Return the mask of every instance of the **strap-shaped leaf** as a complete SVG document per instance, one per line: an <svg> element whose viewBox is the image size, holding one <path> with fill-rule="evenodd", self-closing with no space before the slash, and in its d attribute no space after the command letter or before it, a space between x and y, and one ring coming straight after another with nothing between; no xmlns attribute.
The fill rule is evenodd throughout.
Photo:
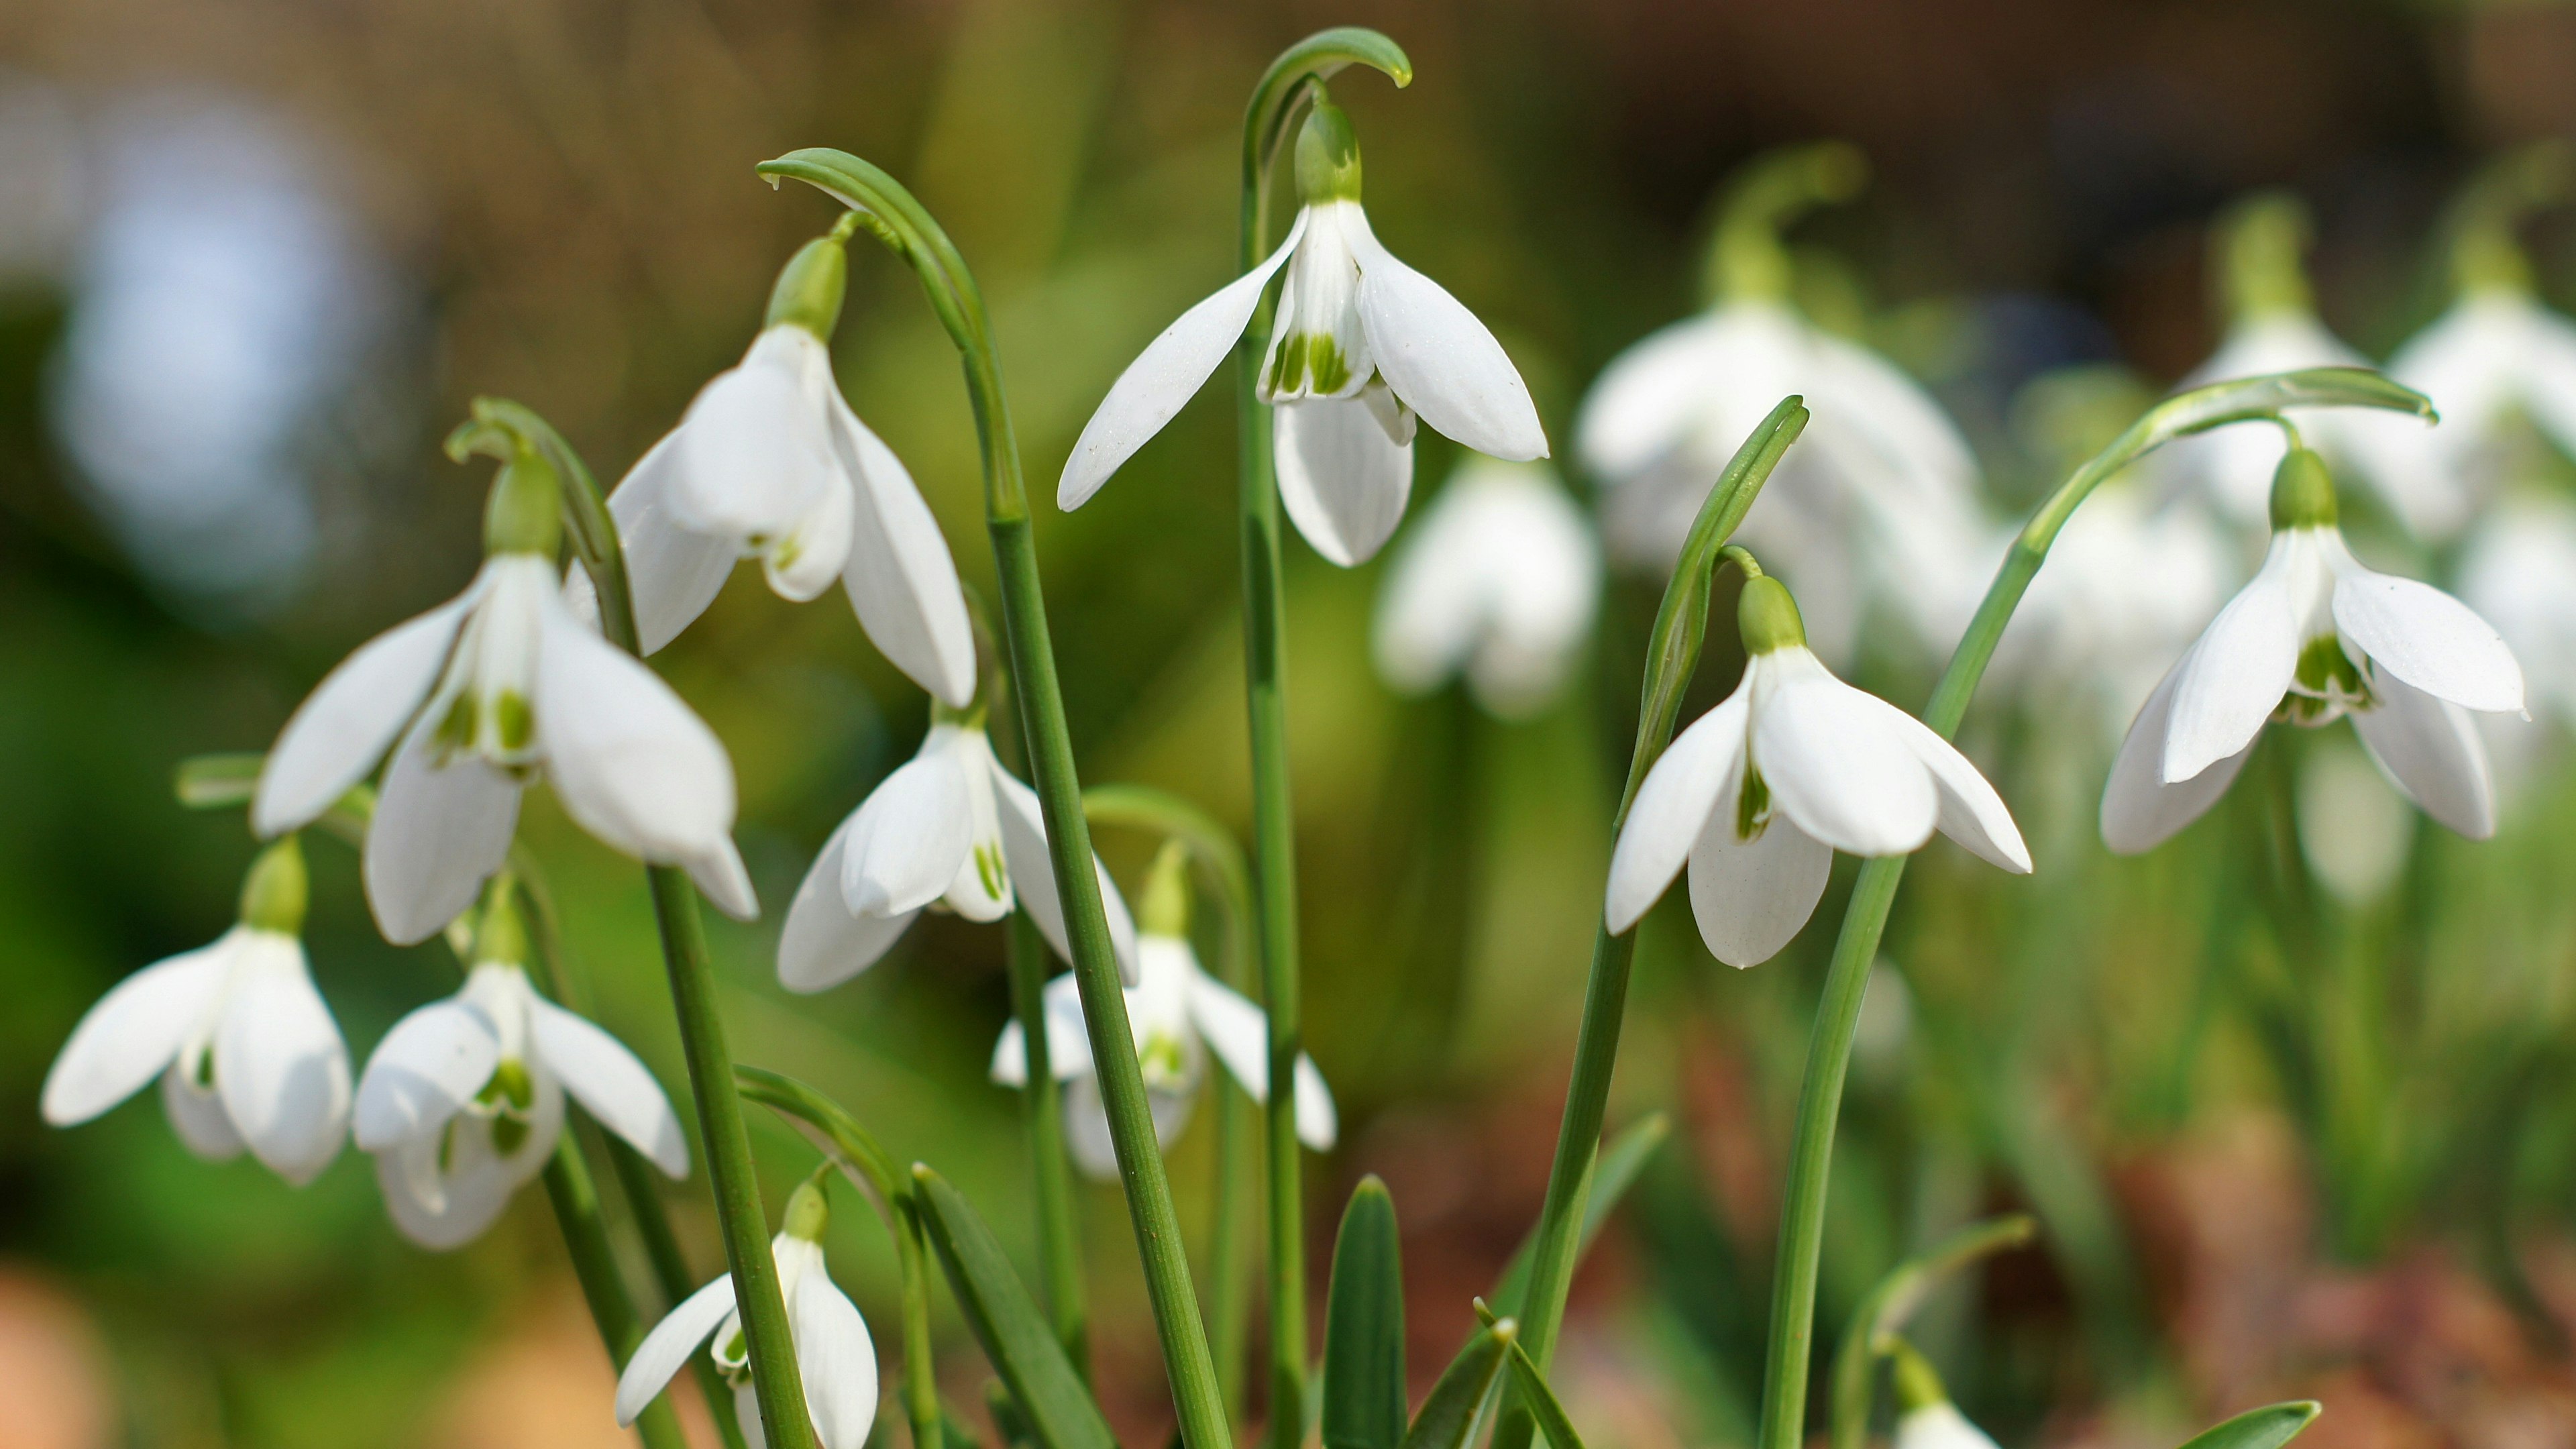
<svg viewBox="0 0 2576 1449"><path fill-rule="evenodd" d="M1586 1205L1576 1255L1578 1265L1654 1153L1670 1135L1669 1117L1655 1112L1617 1133L1597 1155L1586 1192ZM1492 1299L1498 1313L1514 1316L1522 1311L1536 1245L1534 1231L1516 1250L1497 1283Z"/></svg>
<svg viewBox="0 0 2576 1449"><path fill-rule="evenodd" d="M1830 1449L1861 1449L1866 1433L1876 1361L1938 1280L1985 1256L2027 1243L2037 1233L2034 1219L2015 1215L1971 1225L1891 1270L1871 1290L1854 1313L1836 1355L1831 1386Z"/></svg>
<svg viewBox="0 0 2576 1449"><path fill-rule="evenodd" d="M2298 1435L2322 1410L2317 1401L2289 1401L2251 1410L2211 1427L2186 1442L2181 1449L2276 1449Z"/></svg>
<svg viewBox="0 0 2576 1449"><path fill-rule="evenodd" d="M963 1195L924 1163L912 1166L917 1201L932 1244L974 1335L1027 1419L1030 1431L1045 1449L1118 1449L1113 1435L1047 1323L1009 1263L996 1236Z"/></svg>
<svg viewBox="0 0 2576 1449"><path fill-rule="evenodd" d="M1482 1328L1465 1345L1439 1379L1403 1439L1400 1449L1462 1449L1471 1437L1484 1404L1501 1375L1518 1334L1517 1322L1505 1317Z"/></svg>
<svg viewBox="0 0 2576 1449"><path fill-rule="evenodd" d="M911 1196L909 1177L899 1169L893 1156L838 1103L801 1081L764 1068L737 1063L735 1073L741 1096L776 1110L829 1157L857 1185L867 1189L882 1214Z"/></svg>
<svg viewBox="0 0 2576 1449"><path fill-rule="evenodd" d="M1508 1367L1514 1384L1538 1429L1554 1449L1585 1449L1578 1433L1526 1348L1515 1334L1509 1345ZM1483 1299L1478 1298L1473 1305L1480 1321L1491 1329L1501 1321Z"/></svg>
<svg viewBox="0 0 2576 1449"><path fill-rule="evenodd" d="M1326 1449L1398 1449L1407 1432L1404 1318L1397 1218L1389 1193L1380 1178L1370 1174L1355 1188L1339 1228L1329 1289L1322 1384L1321 1437Z"/></svg>

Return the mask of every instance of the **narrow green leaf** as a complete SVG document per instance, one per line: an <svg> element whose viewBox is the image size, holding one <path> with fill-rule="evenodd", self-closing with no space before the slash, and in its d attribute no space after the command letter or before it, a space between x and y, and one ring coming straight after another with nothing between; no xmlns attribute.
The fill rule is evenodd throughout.
<svg viewBox="0 0 2576 1449"><path fill-rule="evenodd" d="M265 757L257 752L202 754L182 760L175 773L175 792L181 804L192 809L214 809L245 805L253 797Z"/></svg>
<svg viewBox="0 0 2576 1449"><path fill-rule="evenodd" d="M1575 1259L1579 1263L1653 1155L1670 1135L1670 1120L1664 1113L1652 1113L1616 1134L1597 1155L1585 1194L1585 1211ZM1522 1312L1536 1246L1535 1229L1514 1252L1498 1282L1491 1299L1501 1314L1516 1315Z"/></svg>
<svg viewBox="0 0 2576 1449"><path fill-rule="evenodd" d="M1515 1320L1505 1318L1490 1324L1472 1336L1435 1385L1401 1442L1401 1449L1462 1449L1472 1435L1481 1409L1506 1365L1508 1352L1519 1334Z"/></svg>
<svg viewBox="0 0 2576 1449"><path fill-rule="evenodd" d="M1524 1347L1515 1335L1509 1346L1511 1373L1523 1406L1528 1409L1541 1432L1553 1449L1585 1449L1569 1417Z"/></svg>
<svg viewBox="0 0 2576 1449"><path fill-rule="evenodd" d="M1385 74L1399 89L1409 85L1414 73L1407 55L1393 40L1378 31L1362 27L1336 27L1313 34L1286 49L1273 62L1257 84L1247 108L1245 134L1247 179L1258 179L1273 160L1304 97L1306 81L1325 82L1353 63L1366 65Z"/></svg>
<svg viewBox="0 0 2576 1449"><path fill-rule="evenodd" d="M914 1164L912 1175L927 1234L978 1342L1027 1419L1030 1431L1045 1449L1119 1449L1110 1430L1048 1324L1012 1268L996 1236L963 1195L925 1164Z"/></svg>
<svg viewBox="0 0 2576 1449"><path fill-rule="evenodd" d="M2254 1409L2211 1427L2186 1442L2180 1449L2276 1449L2298 1435L2322 1410L2316 1401L2291 1401Z"/></svg>
<svg viewBox="0 0 2576 1449"><path fill-rule="evenodd" d="M1394 1449L1405 1440L1407 1412L1404 1317L1397 1218L1388 1191L1380 1178L1370 1174L1355 1188L1340 1226L1329 1287L1322 1382L1321 1437L1326 1449Z"/></svg>
<svg viewBox="0 0 2576 1449"><path fill-rule="evenodd" d="M1831 1381L1830 1449L1861 1449L1866 1436L1876 1362L1933 1286L1942 1278L1983 1257L2028 1243L2038 1227L2029 1216L2013 1215L1969 1226L1893 1269L1874 1286L1855 1311L1836 1354Z"/></svg>

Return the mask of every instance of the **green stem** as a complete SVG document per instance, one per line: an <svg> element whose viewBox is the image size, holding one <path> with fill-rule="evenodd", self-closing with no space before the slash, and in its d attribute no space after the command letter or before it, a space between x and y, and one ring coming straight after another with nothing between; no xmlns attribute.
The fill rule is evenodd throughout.
<svg viewBox="0 0 2576 1449"><path fill-rule="evenodd" d="M642 1340L643 1330L616 1261L597 1191L573 1133L563 1132L542 1176L592 1319L616 1366L621 1368ZM659 1397L637 1418L635 1428L647 1449L686 1449L686 1440L667 1396Z"/></svg>
<svg viewBox="0 0 2576 1449"><path fill-rule="evenodd" d="M747 1134L740 1107L695 889L684 871L674 866L648 865L648 877L730 1269L734 1277L758 1403L771 1449L811 1449L814 1442ZM472 408L477 423L518 432L552 461L562 479L567 531L600 599L603 634L625 651L641 657L621 541L597 480L572 448L542 419L517 403L478 398ZM722 1419L721 1400L709 1406Z"/></svg>
<svg viewBox="0 0 2576 1449"><path fill-rule="evenodd" d="M1295 1093L1286 1089L1303 1048L1297 908L1284 651L1286 616L1271 414L1258 397L1257 380L1271 334L1273 300L1265 294L1236 350L1240 543L1246 690L1253 812L1253 901L1268 1035L1270 1092L1265 1108L1271 1373L1269 1442L1277 1449L1297 1449L1304 1437L1307 1328L1300 1147L1295 1130ZM1256 86L1246 110L1240 175L1238 275L1262 263L1269 247L1268 175L1293 122L1329 77L1354 61L1380 69L1400 88L1410 83L1412 67L1400 48L1375 31L1349 28L1318 32L1280 54Z"/></svg>
<svg viewBox="0 0 2576 1449"><path fill-rule="evenodd" d="M1087 1315L1071 1175L1064 1135L1061 1090L1053 1072L1043 1013L1043 995L1048 959L1046 944L1025 912L1014 912L1008 920L1006 955L1014 1013L1021 1026L1026 1053L1027 1082L1022 1094L1024 1126L1031 1154L1043 1284L1051 1325L1076 1371L1088 1380Z"/></svg>
<svg viewBox="0 0 2576 1449"><path fill-rule="evenodd" d="M875 166L845 153L815 147L760 165L763 176L807 181L860 212L860 225L914 266L932 306L960 352L984 466L986 515L996 563L1012 682L1046 833L1096 1069L1184 1443L1194 1449L1228 1449L1233 1444L1137 1059L1093 856L1049 633L1021 465L980 292L949 238L909 192Z"/></svg>
<svg viewBox="0 0 2576 1449"><path fill-rule="evenodd" d="M903 1393L914 1449L942 1449L945 1433L939 1396L932 1335L928 1243L918 1204L907 1194L892 1206L900 1226L896 1236L900 1276L900 1305L904 1351Z"/></svg>
<svg viewBox="0 0 2576 1449"><path fill-rule="evenodd" d="M1759 1449L1795 1449L1802 1443L1831 1151L1863 991L1909 856L1874 858L1864 862L1847 906L1815 1021L1792 1142L1775 1273ZM1954 735L2008 622L2065 522L2099 484L2166 441L2237 421L2278 421L2286 408L2337 405L2378 407L2431 417L2431 406L2419 395L2362 369L2327 368L2214 384L2169 399L2148 412L2044 501L2016 538L1921 715L1924 723L1945 739Z"/></svg>

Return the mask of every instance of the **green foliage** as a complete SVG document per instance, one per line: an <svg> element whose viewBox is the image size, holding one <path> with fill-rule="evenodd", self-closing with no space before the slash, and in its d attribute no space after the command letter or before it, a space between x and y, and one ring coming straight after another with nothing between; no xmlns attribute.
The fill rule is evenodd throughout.
<svg viewBox="0 0 2576 1449"><path fill-rule="evenodd" d="M1322 1387L1321 1435L1327 1449L1394 1449L1405 1437L1407 1415L1403 1288L1395 1208L1382 1180L1369 1175L1354 1190L1341 1223L1332 1265L1326 1321Z"/></svg>

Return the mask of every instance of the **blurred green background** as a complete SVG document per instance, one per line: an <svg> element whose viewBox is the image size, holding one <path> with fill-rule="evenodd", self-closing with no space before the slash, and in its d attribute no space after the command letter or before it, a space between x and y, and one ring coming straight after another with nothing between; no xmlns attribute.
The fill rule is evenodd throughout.
<svg viewBox="0 0 2576 1449"><path fill-rule="evenodd" d="M188 753L262 747L319 674L367 635L454 592L474 566L483 473L441 460L435 440L479 392L535 406L614 478L749 341L776 265L831 217L820 197L761 186L751 164L799 145L837 145L888 165L944 220L985 284L1032 479L1048 481L1117 369L1166 321L1229 275L1241 104L1272 52L1323 24L1375 24L1412 53L1416 85L1346 78L1377 235L1488 319L1529 380L1562 457L1583 387L1617 350L1692 308L1711 190L1766 146L1840 136L1868 151L1874 186L1798 231L1803 291L1928 382L1975 443L2001 518L2088 446L2030 424L2029 385L2077 367L2133 408L2215 345L2202 261L2208 219L2249 187L2289 185L2316 208L2320 309L2344 337L2380 356L2442 304L2430 233L2449 191L2499 147L2576 130L2576 13L2556 6L2205 0L1268 4L958 0L846 5L770 0L15 0L0 21L0 972L0 1445L610 1444L606 1379L536 1192L473 1248L432 1257L396 1238L354 1151L308 1190L186 1156L149 1099L68 1133L39 1125L36 1087L78 1013L124 973L221 932L251 846L239 817L181 812L168 778ZM2033 1209L2046 1236L1936 1303L1921 1334L1968 1409L2008 1444L2141 1443L2261 1398L2321 1395L2324 1445L2576 1444L2576 1037L2570 1037L2576 782L2551 750L2515 782L2503 838L2480 847L2419 827L2394 885L2327 911L2323 974L2287 967L2264 874L2283 838L2253 790L2157 856L2114 862L2090 825L2107 745L2088 714L1995 692L1966 731L2032 838L2040 874L2009 882L1935 846L1900 901L1850 1098L1826 1255L1825 1331L1903 1251L1988 1210ZM1371 674L1366 631L1382 564L1340 572L1292 541L1288 577L1309 1042L1342 1102L1343 1145L1310 1171L1317 1250L1350 1181L1382 1172L1405 1219L1417 1367L1436 1370L1539 1204L1657 580L1616 577L1578 684L1535 720L1497 723L1456 694L1399 700ZM774 922L826 833L917 741L926 711L835 599L793 608L742 577L660 664L732 749L764 924L716 929L738 1055L807 1078L962 1184L1027 1251L1016 1104L982 1074L1006 1007L999 932L937 918L859 982L808 1001L781 992L768 965ZM1749 1443L1781 1151L1844 867L1816 926L1775 962L1738 974L1707 958L1676 901L1648 920L1613 1121L1667 1109L1679 1129L1577 1288L1564 1391L1601 1449ZM1245 826L1230 402L1217 386L1079 516L1040 510L1049 601L1085 780L1160 784ZM972 437L952 355L905 272L861 248L835 353L844 388L920 479L971 584L989 591ZM529 821L607 1024L683 1087L641 876L546 804ZM356 1054L454 978L442 949L392 950L371 929L348 851L316 843L315 972ZM1100 1189L1085 1196L1105 1395L1128 1443L1161 1443L1169 1422L1122 1210ZM844 1196L834 1262L893 1353L891 1261L866 1214ZM2576 300L2576 232L2534 232L2546 294ZM1931 666L1887 650L1857 677L1913 707ZM1206 1113L1173 1157L1191 1223L1211 1172ZM774 1202L811 1154L765 1120L757 1129ZM946 1320L943 1372L960 1403L981 1399L973 1344ZM719 1259L698 1178L672 1198L707 1273ZM1151 842L1112 834L1104 850L1132 891ZM1721 696L1735 668L1719 647L1687 713ZM1425 432L1417 499L1458 460Z"/></svg>

